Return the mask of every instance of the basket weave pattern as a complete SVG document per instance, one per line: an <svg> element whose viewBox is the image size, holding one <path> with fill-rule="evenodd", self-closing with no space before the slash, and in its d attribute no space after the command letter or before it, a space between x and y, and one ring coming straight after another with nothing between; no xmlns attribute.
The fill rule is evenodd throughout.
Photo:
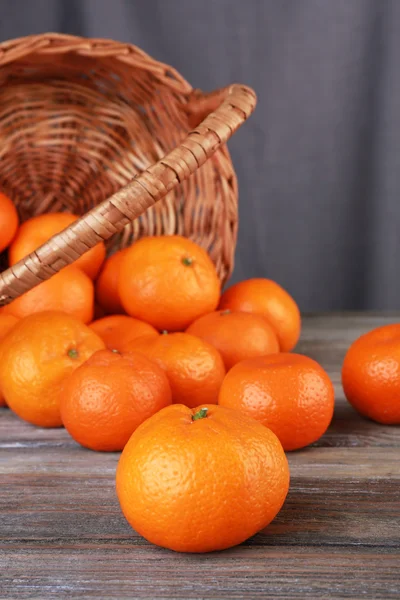
<svg viewBox="0 0 400 600"><path fill-rule="evenodd" d="M4 304L46 279L101 240L107 241L110 249L125 247L142 236L178 233L191 238L210 252L222 281L226 280L232 270L237 228L237 182L225 142L253 111L256 97L250 88L235 86L206 96L194 90L174 69L153 59L136 47L107 40L92 40L56 34L46 34L0 43L0 189L13 199L23 220L38 214L65 210L85 216L30 256L0 275L0 302Z"/></svg>

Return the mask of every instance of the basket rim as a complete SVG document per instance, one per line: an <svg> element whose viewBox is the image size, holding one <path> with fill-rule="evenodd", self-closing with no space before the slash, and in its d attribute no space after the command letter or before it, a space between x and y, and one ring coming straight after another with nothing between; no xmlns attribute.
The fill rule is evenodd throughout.
<svg viewBox="0 0 400 600"><path fill-rule="evenodd" d="M91 58L113 58L128 67L135 66L152 73L159 80L182 93L189 95L193 90L193 86L174 67L156 59L134 44L116 41L108 38L93 38L53 32L47 32L6 40L0 43L0 70L7 65L30 55L39 54L52 54L56 55L72 53Z"/></svg>

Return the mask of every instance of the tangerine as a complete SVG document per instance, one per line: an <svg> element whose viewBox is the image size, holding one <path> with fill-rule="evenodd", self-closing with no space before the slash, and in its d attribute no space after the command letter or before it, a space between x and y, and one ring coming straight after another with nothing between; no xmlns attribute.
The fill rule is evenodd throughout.
<svg viewBox="0 0 400 600"><path fill-rule="evenodd" d="M210 313L201 317L192 323L186 331L203 339L214 346L221 354L227 371L239 362L245 359L279 352L279 345L277 337L272 327L265 318L260 315L242 312L232 312L228 310L223 310Z"/></svg>
<svg viewBox="0 0 400 600"><path fill-rule="evenodd" d="M258 420L276 434L285 450L295 450L306 446L315 442L325 433L332 419L334 407L334 390L329 376L317 362L303 355L286 353L272 355L245 360L233 367L226 376L221 388L219 398L219 405L240 411Z"/></svg>
<svg viewBox="0 0 400 600"><path fill-rule="evenodd" d="M2 309L2 313L12 315L19 318L23 318L32 314L49 310L63 312L73 315L84 323L88 323L92 321L94 308L94 288L92 280L82 271L71 266L67 269L63 269L49 279L38 285L14 300Z"/></svg>
<svg viewBox="0 0 400 600"><path fill-rule="evenodd" d="M18 321L18 319L12 315L0 314L0 362L1 360L1 343L14 326ZM0 390L0 407L6 406L6 402Z"/></svg>
<svg viewBox="0 0 400 600"><path fill-rule="evenodd" d="M128 249L121 262L118 289L122 304L128 314L149 323L159 330L177 331L185 329L193 320L206 313L215 310L219 301L220 283L215 267L206 251L189 239L177 235L173 236L144 237Z"/></svg>
<svg viewBox="0 0 400 600"><path fill-rule="evenodd" d="M202 404L194 410L178 404L162 410L138 427L123 450L117 469L116 484L119 501L126 519L137 532L152 543L180 552L206 552L225 549L244 541L268 525L282 507L289 488L289 470L287 460L279 440L272 432L253 419L239 413L219 406Z"/></svg>
<svg viewBox="0 0 400 600"><path fill-rule="evenodd" d="M79 217L70 213L65 212L61 213L48 213L33 217L24 222L20 227L9 249L9 259L10 265L13 265L21 260L34 251L55 235L59 233L76 221ZM73 264L73 266L80 269L86 273L91 279L95 279L99 272L105 257L105 245L101 242L86 252L78 259Z"/></svg>
<svg viewBox="0 0 400 600"><path fill-rule="evenodd" d="M17 232L19 223L19 217L15 206L11 199L3 193L0 193L0 252L7 248L14 238Z"/></svg>
<svg viewBox="0 0 400 600"><path fill-rule="evenodd" d="M121 451L132 434L141 423L161 409L171 404L171 390L165 372L160 367L143 356L135 353L121 354L106 350L101 350L92 355L89 359L71 374L62 389L60 407L63 424L72 437L83 446L98 451Z"/></svg>
<svg viewBox="0 0 400 600"><path fill-rule="evenodd" d="M59 405L61 389L67 376L90 357L97 350L104 349L104 342L88 327L73 316L58 312L49 311L35 314L20 320L8 334L1 344L0 386L9 407L21 418L33 424L44 427L57 427L62 425Z"/></svg>
<svg viewBox="0 0 400 600"><path fill-rule="evenodd" d="M360 414L382 424L400 424L400 324L390 324L375 329L359 337L349 348L344 360L342 370L342 382L345 395L347 399Z"/></svg>
<svg viewBox="0 0 400 600"><path fill-rule="evenodd" d="M140 352L164 368L171 386L173 402L193 407L202 402L210 404L218 402L218 395L225 373L224 363L218 351L210 344L201 339L186 333L161 334L157 337L149 336L138 338L125 345L124 351L132 350Z"/></svg>
<svg viewBox="0 0 400 600"><path fill-rule="evenodd" d="M300 335L301 325L300 311L294 299L277 283L268 279L256 278L240 282L230 287L222 294L219 306L221 310L229 309L233 311L241 311L259 314L265 317L274 329L278 337L281 351L287 352L293 349L297 343Z"/></svg>
<svg viewBox="0 0 400 600"><path fill-rule="evenodd" d="M90 324L90 328L98 334L102 338L106 345L111 350L116 350L121 351L128 344L138 338L144 336L159 336L158 331L150 325L138 319L124 315L110 315L94 321Z"/></svg>

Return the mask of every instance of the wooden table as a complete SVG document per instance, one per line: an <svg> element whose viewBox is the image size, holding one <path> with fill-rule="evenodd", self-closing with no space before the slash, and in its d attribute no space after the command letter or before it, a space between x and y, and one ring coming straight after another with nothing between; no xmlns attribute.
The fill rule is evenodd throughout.
<svg viewBox="0 0 400 600"><path fill-rule="evenodd" d="M351 341L370 328L399 319L393 316L318 315L305 318L300 351L320 361L332 377L337 395L335 418L327 434L313 447L290 454L291 486L286 504L274 522L264 531L240 546L227 551L205 555L180 555L150 545L133 532L121 515L114 489L114 476L118 455L94 453L78 447L63 430L36 429L18 420L5 408L0 413L0 599L36 598L42 600L50 598L230 598L364 598L400 599L400 428L377 425L359 417L344 400L340 382L340 367L345 352Z"/></svg>

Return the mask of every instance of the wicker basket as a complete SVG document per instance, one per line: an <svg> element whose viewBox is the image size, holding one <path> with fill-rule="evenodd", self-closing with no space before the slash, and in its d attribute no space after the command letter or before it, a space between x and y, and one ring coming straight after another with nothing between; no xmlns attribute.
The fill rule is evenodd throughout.
<svg viewBox="0 0 400 600"><path fill-rule="evenodd" d="M237 228L237 184L229 154L224 144L252 112L257 101L251 89L237 85L206 95L194 89L172 68L156 61L134 46L101 39L88 39L56 34L45 34L0 43L0 189L14 200L22 220L46 212L67 210L84 216L19 263L0 274L0 305L4 305L53 275L100 241L107 241L109 251L126 246L141 236L179 233L188 236L208 250L224 283L232 271Z"/></svg>

